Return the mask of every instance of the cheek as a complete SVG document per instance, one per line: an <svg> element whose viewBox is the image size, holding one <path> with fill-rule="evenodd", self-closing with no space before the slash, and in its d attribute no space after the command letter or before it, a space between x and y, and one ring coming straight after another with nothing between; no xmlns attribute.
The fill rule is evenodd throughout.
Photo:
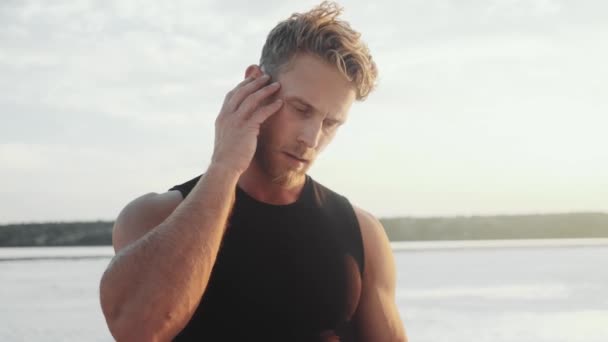
<svg viewBox="0 0 608 342"><path fill-rule="evenodd" d="M335 135L335 131L334 133L328 134L324 134L321 136L317 150L317 153L319 153L323 151L329 144L333 139Z"/></svg>
<svg viewBox="0 0 608 342"><path fill-rule="evenodd" d="M285 136L287 134L288 130L285 124L286 120L284 119L285 115L282 110L280 110L271 116L261 125L259 138L262 143L266 145L275 145L273 146L284 144Z"/></svg>
<svg viewBox="0 0 608 342"><path fill-rule="evenodd" d="M275 130L277 126L281 126L280 125L281 118L283 110L282 107L280 110L274 113L263 122L261 126L261 130L268 131L270 131ZM270 132L265 132L268 133Z"/></svg>
<svg viewBox="0 0 608 342"><path fill-rule="evenodd" d="M284 106L280 110L270 116L263 125L273 130L273 135L284 135L288 132L293 131L294 127L294 123L293 116Z"/></svg>

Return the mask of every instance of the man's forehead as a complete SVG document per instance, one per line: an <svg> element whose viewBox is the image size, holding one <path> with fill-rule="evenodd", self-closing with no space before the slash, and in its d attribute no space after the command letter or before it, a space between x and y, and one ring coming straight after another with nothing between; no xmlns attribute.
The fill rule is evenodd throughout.
<svg viewBox="0 0 608 342"><path fill-rule="evenodd" d="M277 75L277 79L281 84L281 92L284 99L293 103L299 103L314 108L315 111L327 116L338 119L346 118L347 113L356 97L356 92L351 83L336 67L316 56L312 56L307 54L301 54L293 58L287 67L282 69Z"/></svg>

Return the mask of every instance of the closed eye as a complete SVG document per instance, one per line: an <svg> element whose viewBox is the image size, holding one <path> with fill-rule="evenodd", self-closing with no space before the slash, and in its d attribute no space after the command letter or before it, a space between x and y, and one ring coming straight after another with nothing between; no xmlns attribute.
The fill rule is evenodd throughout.
<svg viewBox="0 0 608 342"><path fill-rule="evenodd" d="M338 126L340 123L340 121L336 120L324 120L324 123L325 127L329 128L333 128Z"/></svg>
<svg viewBox="0 0 608 342"><path fill-rule="evenodd" d="M300 106L292 105L293 108L299 113L303 114L307 114L309 112L310 108L307 106Z"/></svg>

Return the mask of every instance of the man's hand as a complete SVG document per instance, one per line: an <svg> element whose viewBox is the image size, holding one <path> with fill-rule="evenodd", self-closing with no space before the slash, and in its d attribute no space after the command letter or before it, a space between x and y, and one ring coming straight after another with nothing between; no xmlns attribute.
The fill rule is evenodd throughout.
<svg viewBox="0 0 608 342"><path fill-rule="evenodd" d="M267 99L280 88L278 81L266 86L271 77L267 75L256 78L250 77L246 79L226 95L222 108L215 122L215 143L212 164L218 164L240 173L244 172L249 166L255 153L261 124L270 116L281 108L283 102L279 99L268 103Z"/></svg>

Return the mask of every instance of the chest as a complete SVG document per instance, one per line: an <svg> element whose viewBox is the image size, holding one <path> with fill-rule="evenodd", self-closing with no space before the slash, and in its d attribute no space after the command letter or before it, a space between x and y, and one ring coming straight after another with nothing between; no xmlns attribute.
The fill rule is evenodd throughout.
<svg viewBox="0 0 608 342"><path fill-rule="evenodd" d="M206 303L223 303L223 308L231 308L252 322L260 318L301 331L307 330L318 331L330 329L351 317L360 297L361 285L359 270L342 235L339 221L313 209L275 213L250 211L236 211L231 218L214 267L206 296L215 298Z"/></svg>

